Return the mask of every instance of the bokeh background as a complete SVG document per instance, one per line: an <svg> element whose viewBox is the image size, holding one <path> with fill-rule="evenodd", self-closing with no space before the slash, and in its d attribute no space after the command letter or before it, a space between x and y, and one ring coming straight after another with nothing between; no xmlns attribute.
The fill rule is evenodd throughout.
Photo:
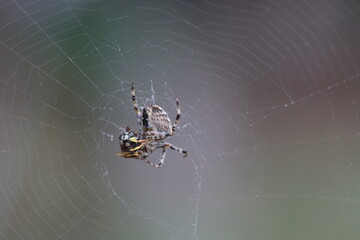
<svg viewBox="0 0 360 240"><path fill-rule="evenodd" d="M0 4L0 239L12 240L91 239L277 239L359 239L360 201L360 4L356 1L326 0L275 1L261 0L144 1L140 0L117 1L29 0L2 0ZM135 82L139 105L159 104L175 119L175 96L179 97L183 115L176 135L167 140L189 151L187 159L169 150L163 168L156 169L141 161L117 157L120 127L129 126L136 130L136 116L131 106L130 83ZM148 160L159 161L160 152L156 152Z"/></svg>

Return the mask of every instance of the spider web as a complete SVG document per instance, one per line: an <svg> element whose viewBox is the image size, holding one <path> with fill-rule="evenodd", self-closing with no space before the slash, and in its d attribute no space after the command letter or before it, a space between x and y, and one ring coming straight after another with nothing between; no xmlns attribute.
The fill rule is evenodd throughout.
<svg viewBox="0 0 360 240"><path fill-rule="evenodd" d="M0 78L0 239L202 239L343 239L358 239L360 179L359 173L360 99L360 48L360 5L355 1L216 1L212 0L194 1L47 1L4 0L0 6L0 49L1 55ZM189 156L183 159L181 154L169 150L162 169L156 169L141 161L119 158L118 134L121 127L128 126L136 130L136 116L131 106L130 82L135 82L139 105L157 104L164 108L173 121L176 115L175 96L179 97L182 115L176 135L167 139L171 143L189 151ZM149 161L158 162L161 151L152 154Z"/></svg>

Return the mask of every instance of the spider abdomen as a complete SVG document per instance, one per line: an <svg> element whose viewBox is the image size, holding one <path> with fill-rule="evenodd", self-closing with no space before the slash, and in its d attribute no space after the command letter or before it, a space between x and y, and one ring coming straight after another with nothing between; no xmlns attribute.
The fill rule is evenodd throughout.
<svg viewBox="0 0 360 240"><path fill-rule="evenodd" d="M143 109L142 119L143 123L144 131L152 131L168 133L170 134L172 130L172 125L170 119L168 115L160 106L156 105L149 105Z"/></svg>

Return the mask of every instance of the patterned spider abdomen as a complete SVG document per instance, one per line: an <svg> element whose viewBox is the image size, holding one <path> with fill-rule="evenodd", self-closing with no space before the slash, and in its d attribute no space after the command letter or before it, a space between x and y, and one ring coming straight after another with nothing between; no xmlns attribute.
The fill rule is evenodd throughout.
<svg viewBox="0 0 360 240"><path fill-rule="evenodd" d="M166 133L171 134L172 130L172 125L170 119L168 115L160 106L156 105L149 105L143 109L142 119L144 130L145 131L151 131L162 132Z"/></svg>

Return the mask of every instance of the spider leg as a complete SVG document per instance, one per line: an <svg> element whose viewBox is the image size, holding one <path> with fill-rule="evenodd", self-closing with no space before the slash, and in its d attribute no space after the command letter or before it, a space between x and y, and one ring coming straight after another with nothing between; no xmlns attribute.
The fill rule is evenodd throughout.
<svg viewBox="0 0 360 240"><path fill-rule="evenodd" d="M157 148L163 147L164 148L168 146L171 147L169 148L180 153L182 153L184 158L187 157L188 153L187 151L181 148L175 146L169 143L165 142L159 142L157 146Z"/></svg>
<svg viewBox="0 0 360 240"><path fill-rule="evenodd" d="M139 109L136 98L134 86L134 83L132 83L131 87L132 103L137 116L137 120L140 133L142 128L141 125L141 111Z"/></svg>
<svg viewBox="0 0 360 240"><path fill-rule="evenodd" d="M142 160L148 164L154 167L159 168L161 167L164 162L166 154L166 149L167 145L164 145L160 146L154 145L154 148L148 149L148 151L142 151L141 156L139 159ZM155 150L161 147L163 150L161 156L161 158L158 164L156 164L147 160L146 158ZM144 142L142 145L145 144ZM137 153L136 151L135 153Z"/></svg>
<svg viewBox="0 0 360 240"><path fill-rule="evenodd" d="M158 164L159 167L163 164L165 159L166 153L166 147L163 147L163 150L161 156L160 162Z"/></svg>
<svg viewBox="0 0 360 240"><path fill-rule="evenodd" d="M181 115L180 107L178 98L176 96L176 101L177 113L175 121L172 127L172 131L171 135L173 135L175 133L177 125L178 125Z"/></svg>
<svg viewBox="0 0 360 240"><path fill-rule="evenodd" d="M165 132L148 131L142 133L142 137L145 139L160 140L165 139L167 137L173 135Z"/></svg>
<svg viewBox="0 0 360 240"><path fill-rule="evenodd" d="M144 156L140 159L142 160L149 164L150 165L157 168L160 168L162 163L156 164L151 162L146 159L147 156Z"/></svg>

